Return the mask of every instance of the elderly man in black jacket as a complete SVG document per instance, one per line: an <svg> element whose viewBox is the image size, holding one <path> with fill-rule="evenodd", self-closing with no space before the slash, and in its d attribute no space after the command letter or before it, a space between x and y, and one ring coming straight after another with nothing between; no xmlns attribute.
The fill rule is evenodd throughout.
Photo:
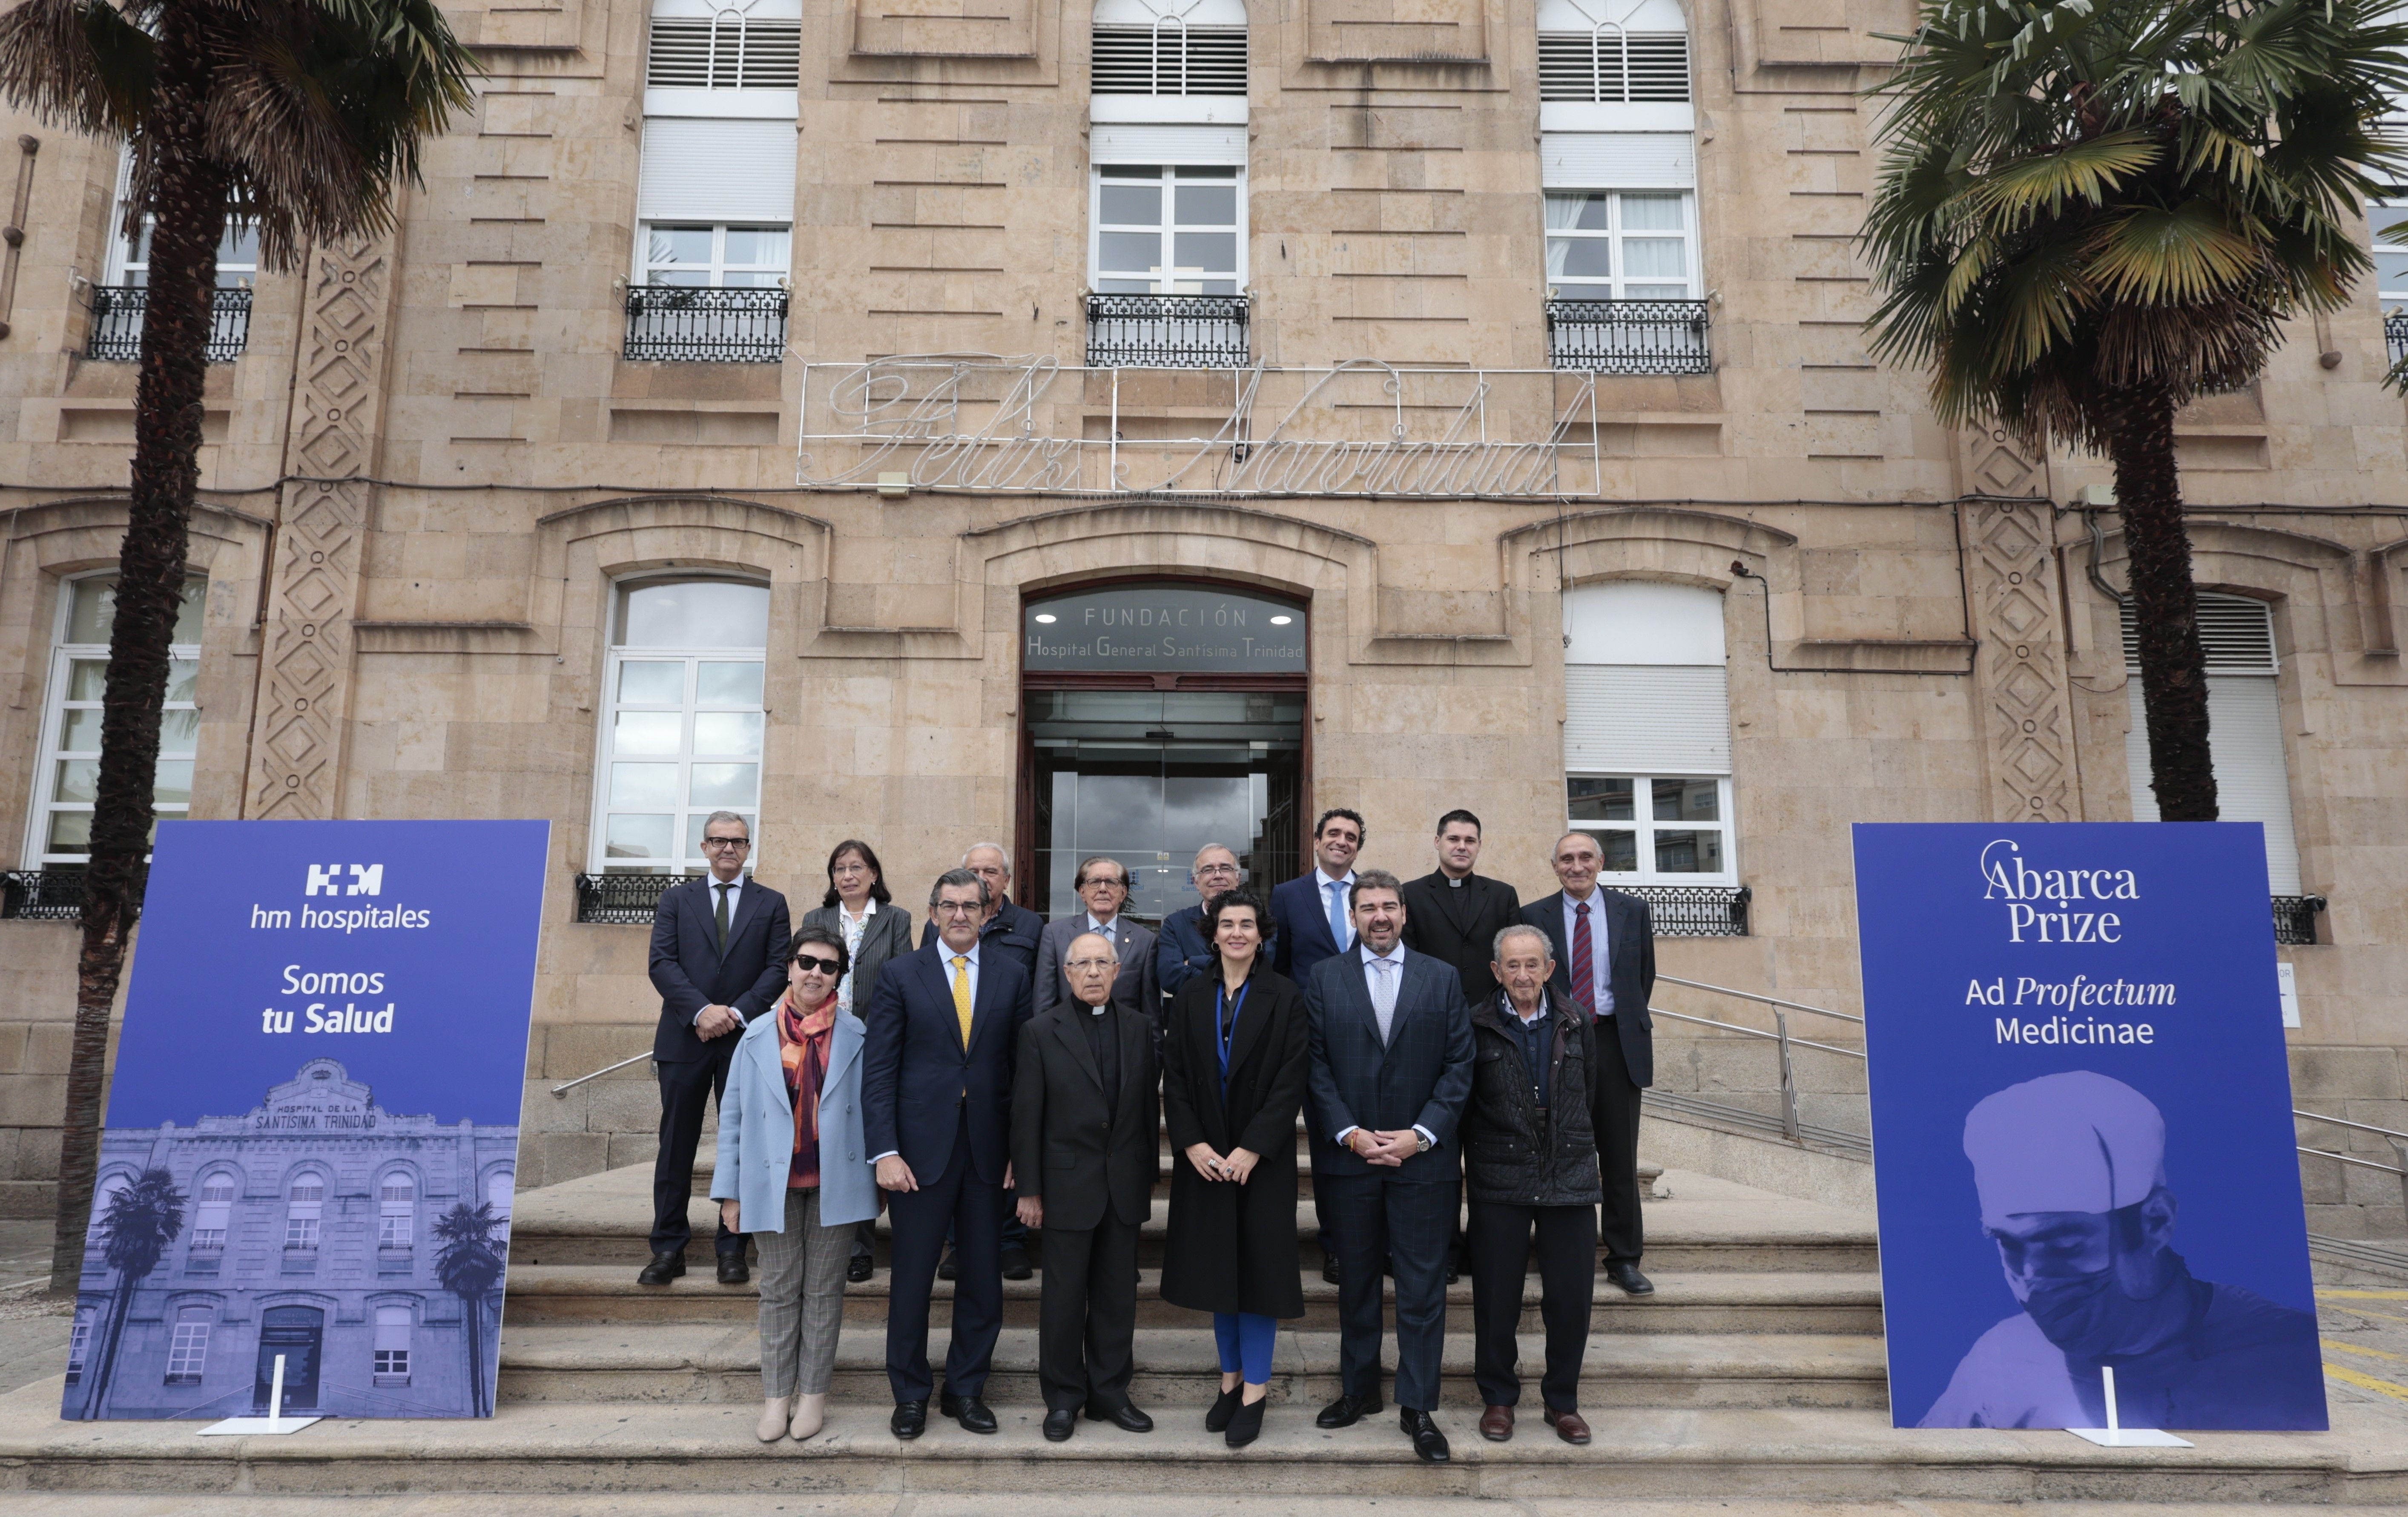
<svg viewBox="0 0 2408 1517"><path fill-rule="evenodd" d="M1601 1194L1596 1138L1600 1094L1594 1026L1589 1016L1548 989L1555 966L1547 936L1535 926L1517 923L1495 934L1493 970L1501 991L1473 1005L1474 1079L1461 1124L1469 1202L1469 1239L1474 1295L1475 1381L1485 1407L1479 1429L1492 1442L1511 1438L1520 1390L1516 1337L1534 1227L1541 1282L1545 1350L1541 1416L1566 1442L1587 1445L1592 1436L1576 1405L1596 1276L1596 1211Z"/></svg>

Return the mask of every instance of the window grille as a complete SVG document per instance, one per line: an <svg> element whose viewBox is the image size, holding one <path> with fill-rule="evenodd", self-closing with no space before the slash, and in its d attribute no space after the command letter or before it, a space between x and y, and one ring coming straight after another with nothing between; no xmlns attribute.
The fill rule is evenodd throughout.
<svg viewBox="0 0 2408 1517"><path fill-rule="evenodd" d="M1692 98L1689 72L1688 37L1684 33L1627 32L1607 25L1589 32L1541 32L1539 37L1541 101L1621 104L1689 102Z"/></svg>
<svg viewBox="0 0 2408 1517"><path fill-rule="evenodd" d="M1092 31L1091 88L1093 94L1156 96L1243 96L1247 93L1248 39L1243 28L1193 27L1167 21L1149 27L1098 25Z"/></svg>
<svg viewBox="0 0 2408 1517"><path fill-rule="evenodd" d="M795 21L753 20L724 14L712 20L654 18L652 23L646 83L653 88L796 90L798 86L800 23Z"/></svg>

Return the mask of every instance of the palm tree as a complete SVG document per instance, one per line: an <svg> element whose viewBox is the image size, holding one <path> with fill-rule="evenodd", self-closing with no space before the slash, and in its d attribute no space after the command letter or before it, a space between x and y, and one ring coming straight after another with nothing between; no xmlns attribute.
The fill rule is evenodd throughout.
<svg viewBox="0 0 2408 1517"><path fill-rule="evenodd" d="M419 178L419 144L471 103L471 61L430 0L27 0L0 18L0 95L48 121L132 145L126 235L152 221L130 492L103 702L101 753L83 903L77 1013L64 1114L52 1290L72 1291L79 1274L95 1165L108 1024L129 933L143 894L169 645L185 573L218 248L230 215L256 225L265 265L295 268L308 242L375 235L391 227L395 183Z"/></svg>
<svg viewBox="0 0 2408 1517"><path fill-rule="evenodd" d="M471 1395L469 1415L481 1417L491 1410L490 1393L484 1378L485 1355L482 1346L484 1305L503 1277L506 1266L503 1247L494 1235L507 1220L494 1211L490 1202L469 1203L462 1200L433 1224L433 1235L441 1244L436 1262L436 1276L445 1288L461 1298L467 1333L466 1340Z"/></svg>
<svg viewBox="0 0 2408 1517"><path fill-rule="evenodd" d="M152 1168L112 1195L98 1230L105 1260L118 1276L107 1336L89 1373L89 1390L82 1413L86 1421L99 1417L105 1405L122 1337L136 1291L183 1229L185 1197L165 1169Z"/></svg>
<svg viewBox="0 0 2408 1517"><path fill-rule="evenodd" d="M2392 180L2401 156L2378 125L2392 94L2408 88L2408 27L2394 21L2393 0L1929 0L1892 77L1870 92L1886 100L1885 165L1862 236L1884 296L1870 324L1883 359L1928 368L1934 411L1945 425L1999 424L2035 448L2055 441L2110 458L2126 541L2155 792L2164 820L2215 820L2203 658L2173 445L2173 413L2195 395L2240 386L2257 376L2293 316L2340 308L2372 260L2354 234L2358 201Z"/></svg>

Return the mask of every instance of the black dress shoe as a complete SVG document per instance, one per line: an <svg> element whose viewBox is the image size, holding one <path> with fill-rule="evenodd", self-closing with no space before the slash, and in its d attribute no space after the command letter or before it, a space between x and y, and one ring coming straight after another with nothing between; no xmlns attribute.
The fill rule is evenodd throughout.
<svg viewBox="0 0 2408 1517"><path fill-rule="evenodd" d="M1452 1285L1458 1282L1461 1277L1461 1269L1455 1264L1450 1261L1445 1272L1445 1284Z"/></svg>
<svg viewBox="0 0 2408 1517"><path fill-rule="evenodd" d="M1042 1434L1048 1441L1060 1442L1068 1440L1075 1430L1076 1415L1068 1409L1055 1409L1048 1411L1042 1423Z"/></svg>
<svg viewBox="0 0 2408 1517"><path fill-rule="evenodd" d="M717 1281L724 1285L741 1285L749 1282L749 1270L742 1255L720 1255L717 1261Z"/></svg>
<svg viewBox="0 0 2408 1517"><path fill-rule="evenodd" d="M894 1436L902 1440L917 1439L924 1431L927 1418L927 1405L924 1399L897 1403L891 1418L890 1426Z"/></svg>
<svg viewBox="0 0 2408 1517"><path fill-rule="evenodd" d="M1242 1395L1242 1385L1238 1389L1223 1391L1207 1413L1205 1427L1208 1432L1225 1432L1229 1426L1233 1415L1240 1406Z"/></svg>
<svg viewBox="0 0 2408 1517"><path fill-rule="evenodd" d="M1254 1441L1259 1435L1268 1400L1267 1395L1264 1399L1250 1403L1241 1403L1229 1421L1226 1435L1226 1445L1233 1448L1242 1447Z"/></svg>
<svg viewBox="0 0 2408 1517"><path fill-rule="evenodd" d="M954 1420L967 1431L981 1434L993 1434L998 1430L997 1421L993 1411L976 1396L957 1396L949 1392L941 1394L939 1411Z"/></svg>
<svg viewBox="0 0 2408 1517"><path fill-rule="evenodd" d="M1025 1249L1006 1247L1000 1253L1001 1272L1004 1279L1011 1281L1025 1281L1031 1279L1034 1272L1029 1256Z"/></svg>
<svg viewBox="0 0 2408 1517"><path fill-rule="evenodd" d="M1635 1296L1653 1295L1656 1287L1639 1270L1634 1261L1612 1261L1606 1264L1604 1271L1609 1281L1628 1295Z"/></svg>
<svg viewBox="0 0 2408 1517"><path fill-rule="evenodd" d="M1376 1413L1383 1410L1383 1402L1376 1393L1367 1395L1357 1395L1350 1393L1342 1395L1325 1408L1316 1417L1316 1425L1326 1430L1351 1426L1365 1416Z"/></svg>
<svg viewBox="0 0 2408 1517"><path fill-rule="evenodd" d="M954 1251L948 1250L940 1261L937 1272L937 1278L941 1281L952 1281L957 1278L957 1257Z"/></svg>
<svg viewBox="0 0 2408 1517"><path fill-rule="evenodd" d="M1427 1463L1445 1464L1451 1462L1451 1452L1447 1440L1428 1412L1407 1408L1400 1408L1400 1424L1412 1441L1417 1457Z"/></svg>
<svg viewBox="0 0 2408 1517"><path fill-rule="evenodd" d="M664 1286L687 1272L682 1253L657 1252L639 1273L638 1284L649 1286Z"/></svg>
<svg viewBox="0 0 2408 1517"><path fill-rule="evenodd" d="M873 1272L874 1261L871 1255L853 1255L848 1264L847 1278L850 1282L864 1282L869 1281Z"/></svg>
<svg viewBox="0 0 2408 1517"><path fill-rule="evenodd" d="M1322 1271L1322 1278L1326 1282L1335 1284L1340 1282L1340 1267L1334 1256L1325 1256Z"/></svg>
<svg viewBox="0 0 2408 1517"><path fill-rule="evenodd" d="M1091 1403L1085 1408L1085 1416L1090 1420L1111 1423L1124 1430L1134 1433L1151 1433L1154 1427L1154 1419L1132 1404L1124 1402L1120 1407L1109 1409L1100 1408Z"/></svg>

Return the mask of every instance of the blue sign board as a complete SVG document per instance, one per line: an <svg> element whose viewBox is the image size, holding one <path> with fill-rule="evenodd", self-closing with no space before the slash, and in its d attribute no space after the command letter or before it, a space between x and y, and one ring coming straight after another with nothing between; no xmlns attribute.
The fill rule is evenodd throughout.
<svg viewBox="0 0 2408 1517"><path fill-rule="evenodd" d="M2113 1367L2121 1425L2174 1429L2324 1429L2327 1422L2271 924L2262 829L2257 823L1862 824L1854 833L1891 1403L1897 1426L2104 1427L2102 1368Z"/></svg>
<svg viewBox="0 0 2408 1517"><path fill-rule="evenodd" d="M278 1359L283 1360L284 1413L357 1417L449 1417L491 1415L547 852L548 823L509 822L165 822L159 827L114 1070L62 1411L66 1418L219 1418L265 1413Z"/></svg>

